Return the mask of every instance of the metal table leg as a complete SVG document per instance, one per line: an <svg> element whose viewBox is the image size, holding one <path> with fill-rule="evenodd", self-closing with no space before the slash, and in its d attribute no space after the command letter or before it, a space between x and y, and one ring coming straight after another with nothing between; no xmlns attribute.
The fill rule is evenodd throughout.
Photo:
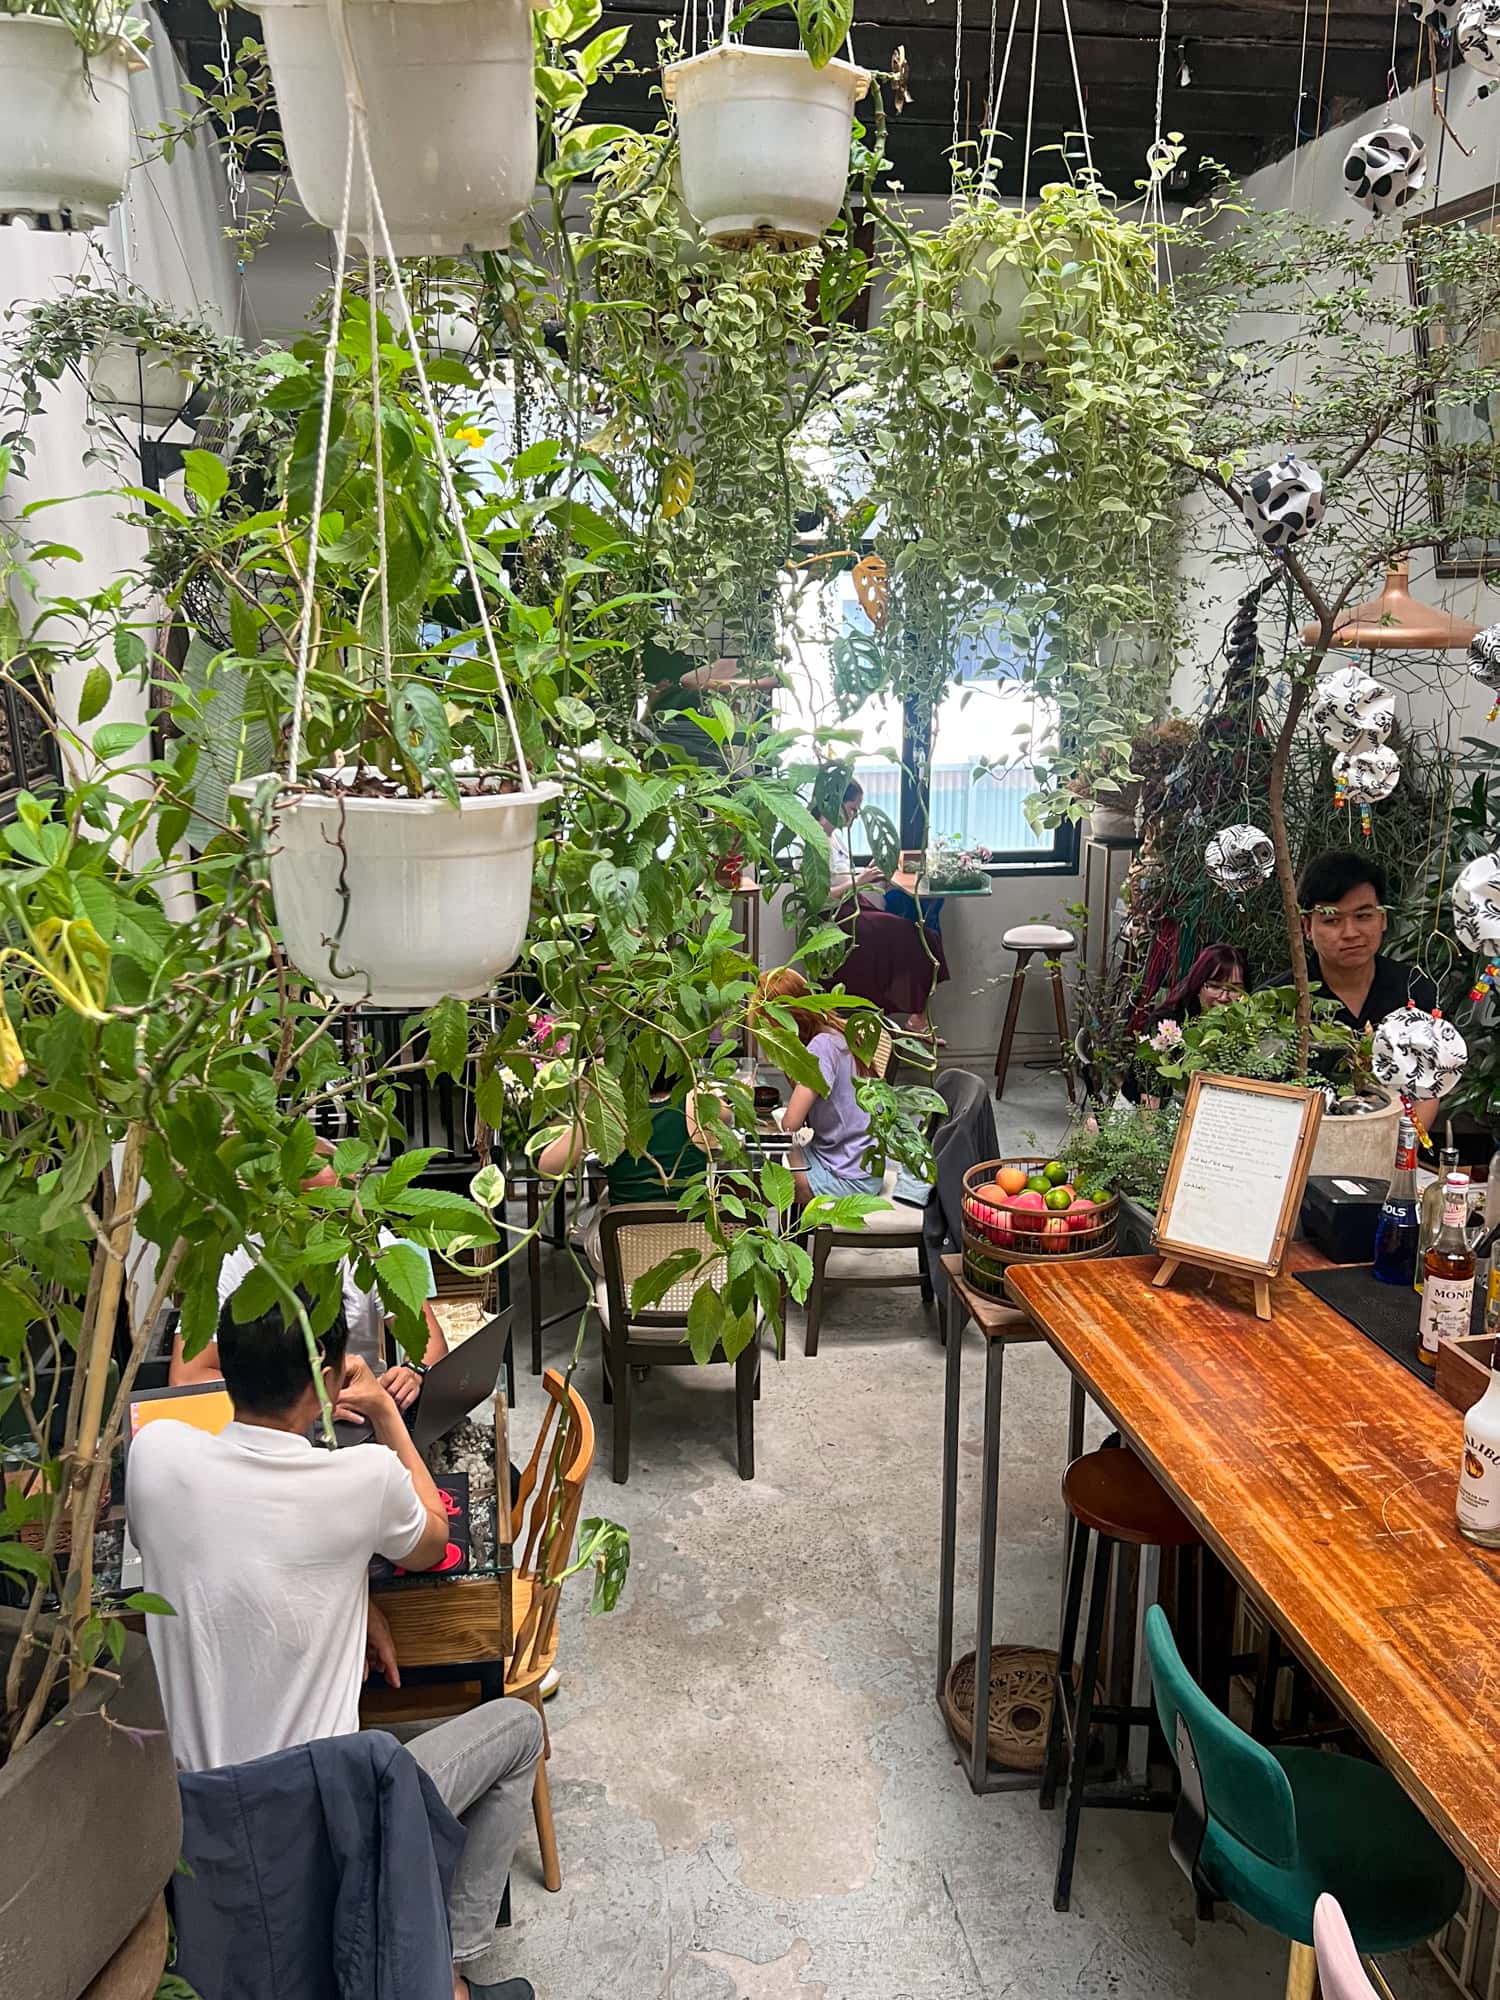
<svg viewBox="0 0 1500 2000"><path fill-rule="evenodd" d="M953 1654L960 1402L963 1332L967 1316L956 1288L950 1282L945 1310L945 1381L942 1492L939 1578L940 1582L937 1690L940 1699L944 1696Z"/></svg>
<svg viewBox="0 0 1500 2000"><path fill-rule="evenodd" d="M970 1770L970 1786L977 1792L984 1788L988 1764L988 1732L995 1562L998 1531L998 1492L1000 1472L1004 1342L990 1338L986 1342L985 1391L978 1588L975 1651L975 1693Z"/></svg>

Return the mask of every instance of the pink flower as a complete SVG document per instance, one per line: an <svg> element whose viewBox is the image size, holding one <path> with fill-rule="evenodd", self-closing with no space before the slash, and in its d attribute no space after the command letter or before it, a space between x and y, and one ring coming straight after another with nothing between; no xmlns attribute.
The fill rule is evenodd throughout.
<svg viewBox="0 0 1500 2000"><path fill-rule="evenodd" d="M1163 1021L1149 1038L1149 1046L1159 1054L1166 1054L1184 1042L1182 1027L1174 1020L1168 1019Z"/></svg>

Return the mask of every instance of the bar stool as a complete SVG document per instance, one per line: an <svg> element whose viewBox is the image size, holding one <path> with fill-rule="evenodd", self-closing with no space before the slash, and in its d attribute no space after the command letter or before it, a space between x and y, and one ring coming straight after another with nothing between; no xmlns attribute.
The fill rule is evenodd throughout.
<svg viewBox="0 0 1500 2000"><path fill-rule="evenodd" d="M1096 1688L1106 1604L1116 1548L1123 1544L1179 1551L1178 1604L1186 1603L1185 1560L1202 1550L1199 1535L1140 1460L1129 1449L1107 1446L1074 1459L1063 1476L1062 1493L1072 1524L1067 1583L1040 1800L1043 1811L1053 1808L1065 1761L1068 1777L1066 1809L1054 1894L1054 1909L1068 1910L1081 1811L1086 1804L1170 1812L1176 1794L1115 1785L1089 1790L1086 1780L1092 1729L1101 1722L1127 1728L1153 1723L1153 1708L1098 1702ZM1095 1552L1081 1665L1075 1689L1073 1666L1092 1536Z"/></svg>
<svg viewBox="0 0 1500 2000"><path fill-rule="evenodd" d="M1073 1058L1060 958L1078 948L1075 934L1059 926L1045 923L1031 923L1011 927L1002 935L1002 948L1014 952L1016 959L996 1060L996 1097L1003 1096L1028 966L1034 957L1042 956L1050 971L1057 1026L1058 1052L1071 1102L1075 1094Z"/></svg>

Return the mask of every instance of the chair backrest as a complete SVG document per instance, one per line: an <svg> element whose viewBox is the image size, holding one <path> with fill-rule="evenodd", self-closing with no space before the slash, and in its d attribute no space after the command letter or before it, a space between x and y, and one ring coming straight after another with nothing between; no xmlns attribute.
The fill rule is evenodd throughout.
<svg viewBox="0 0 1500 2000"><path fill-rule="evenodd" d="M1341 1907L1334 1897L1325 1893L1319 1897L1314 1910L1314 1941L1322 2000L1379 2000L1377 1990L1367 1976Z"/></svg>
<svg viewBox="0 0 1500 2000"><path fill-rule="evenodd" d="M672 1203L628 1203L605 1207L600 1219L600 1250L606 1285L611 1335L633 1326L669 1334L685 1332L688 1310L695 1292L705 1281L718 1290L727 1278L727 1259L714 1248L704 1224L682 1218ZM632 1284L676 1251L690 1247L700 1252L700 1263L680 1277L653 1307L635 1312L630 1303Z"/></svg>
<svg viewBox="0 0 1500 2000"><path fill-rule="evenodd" d="M535 1444L521 1477L511 1509L511 1539L516 1548L515 1573L531 1580L533 1586L528 1614L514 1642L512 1675L522 1679L550 1647L560 1601L561 1579L571 1557L585 1486L596 1448L593 1418L576 1390L553 1368L543 1374L545 1405Z"/></svg>
<svg viewBox="0 0 1500 2000"><path fill-rule="evenodd" d="M871 1076L883 1081L887 1076L893 1049L893 1034L888 1024L883 1024L869 1067Z"/></svg>
<svg viewBox="0 0 1500 2000"><path fill-rule="evenodd" d="M1184 1722L1198 1766L1207 1816L1240 1843L1273 1865L1290 1866L1296 1858L1297 1838L1293 1796L1286 1775L1269 1751L1242 1731L1203 1694L1181 1660L1168 1621L1158 1605L1147 1612L1146 1631L1155 1700L1168 1747L1176 1754L1178 1718Z"/></svg>

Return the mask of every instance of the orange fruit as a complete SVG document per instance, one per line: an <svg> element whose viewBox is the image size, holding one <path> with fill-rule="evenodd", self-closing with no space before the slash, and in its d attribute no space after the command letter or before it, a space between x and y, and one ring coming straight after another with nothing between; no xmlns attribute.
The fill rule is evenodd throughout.
<svg viewBox="0 0 1500 2000"><path fill-rule="evenodd" d="M1025 1170L1016 1166L1006 1166L1001 1168L997 1176L999 1186L1007 1196L1018 1194L1026 1188L1028 1176Z"/></svg>

